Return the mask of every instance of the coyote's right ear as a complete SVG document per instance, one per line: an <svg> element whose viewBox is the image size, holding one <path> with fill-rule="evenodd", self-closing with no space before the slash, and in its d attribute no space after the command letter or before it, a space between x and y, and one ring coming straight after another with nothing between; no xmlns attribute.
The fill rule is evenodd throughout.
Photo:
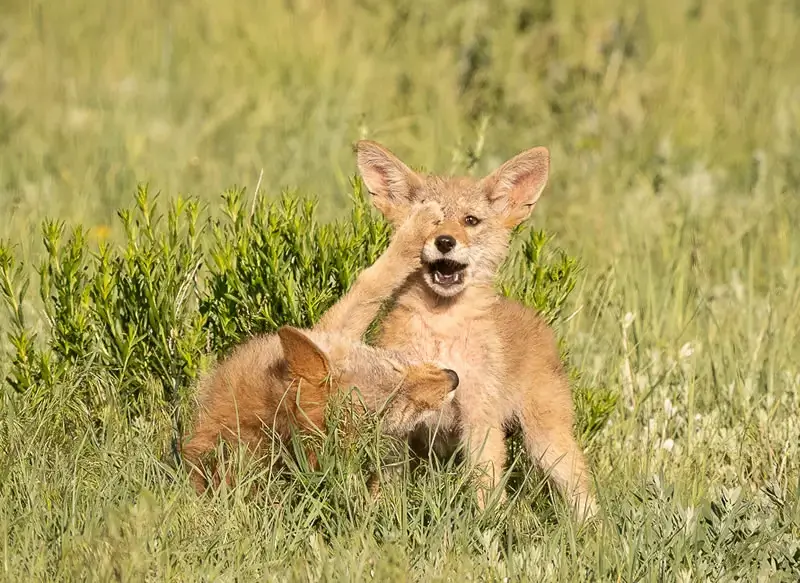
<svg viewBox="0 0 800 583"><path fill-rule="evenodd" d="M358 169L366 187L372 196L373 203L384 216L391 222L399 222L404 219L409 205L414 201L422 184L421 178L400 160L385 148L377 143L369 140L362 140L356 143Z"/></svg>
<svg viewBox="0 0 800 583"><path fill-rule="evenodd" d="M319 430L324 430L324 414L330 391L330 384L331 366L328 357L323 350L299 329L285 325L278 330L278 334L291 375L295 379L300 381L297 387L296 404L298 408L296 421L300 427L308 429L315 428Z"/></svg>
<svg viewBox="0 0 800 583"><path fill-rule="evenodd" d="M312 384L317 386L325 384L331 373L331 366L327 354L305 334L296 327L284 326L277 331L289 369L292 376L305 380Z"/></svg>

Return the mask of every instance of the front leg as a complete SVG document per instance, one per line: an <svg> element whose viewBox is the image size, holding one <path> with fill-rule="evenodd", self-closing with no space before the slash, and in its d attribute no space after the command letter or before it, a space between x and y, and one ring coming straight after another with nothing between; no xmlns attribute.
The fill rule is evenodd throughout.
<svg viewBox="0 0 800 583"><path fill-rule="evenodd" d="M362 272L346 294L324 314L313 330L334 332L358 342L377 315L383 303L405 283L406 279L421 266L420 256L425 241L442 219L442 209L437 203L429 202L417 207L396 231L388 248L373 264Z"/></svg>
<svg viewBox="0 0 800 583"><path fill-rule="evenodd" d="M502 422L492 418L474 419L464 422L462 428L462 438L468 464L469 470L477 472L476 483L478 490L478 507L483 510L495 494L505 466L506 458L505 433ZM505 502L505 491L499 493L499 503Z"/></svg>

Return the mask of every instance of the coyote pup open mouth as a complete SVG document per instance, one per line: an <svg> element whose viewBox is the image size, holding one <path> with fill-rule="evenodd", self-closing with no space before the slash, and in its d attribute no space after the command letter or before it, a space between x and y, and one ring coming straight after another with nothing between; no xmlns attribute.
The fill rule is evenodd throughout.
<svg viewBox="0 0 800 583"><path fill-rule="evenodd" d="M434 283L444 288L449 288L463 284L466 265L458 262L446 259L441 259L429 264L428 269Z"/></svg>

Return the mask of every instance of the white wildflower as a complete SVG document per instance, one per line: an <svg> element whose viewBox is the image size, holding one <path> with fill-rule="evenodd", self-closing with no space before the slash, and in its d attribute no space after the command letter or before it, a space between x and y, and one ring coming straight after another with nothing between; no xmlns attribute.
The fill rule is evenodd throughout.
<svg viewBox="0 0 800 583"><path fill-rule="evenodd" d="M622 321L622 325L623 329L627 330L632 324L635 318L634 314L631 312L627 312L624 316Z"/></svg>
<svg viewBox="0 0 800 583"><path fill-rule="evenodd" d="M671 399L667 398L664 402L664 407L665 413L668 419L672 418L677 412L677 408L672 403Z"/></svg>
<svg viewBox="0 0 800 583"><path fill-rule="evenodd" d="M694 346L691 342L687 342L680 348L679 353L679 357L681 360L685 360L689 358L694 354L695 350Z"/></svg>

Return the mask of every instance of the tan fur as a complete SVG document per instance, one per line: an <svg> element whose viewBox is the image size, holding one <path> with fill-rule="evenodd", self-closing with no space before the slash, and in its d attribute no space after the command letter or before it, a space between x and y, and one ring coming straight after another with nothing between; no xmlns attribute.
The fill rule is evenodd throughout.
<svg viewBox="0 0 800 583"><path fill-rule="evenodd" d="M433 203L418 208L397 231L387 251L369 268L362 273L347 294L329 310L313 330L306 332L286 326L276 334L255 337L241 345L200 383L198 412L191 431L185 436L182 451L193 484L199 492L208 486L203 470L204 457L215 449L220 439L229 443L239 442L254 453L267 454L275 440L285 443L295 428L303 432L324 431L324 408L334 392L354 386L359 388L357 404L384 414L384 431L403 437L419 423L435 417L443 405L452 400L459 379L454 372L429 363L419 362L386 350L367 346L358 341L376 315L380 306L420 265L419 255L422 244L441 219L441 210ZM215 483L232 477L212 462L209 468ZM316 464L315 453L308 451L309 462Z"/></svg>
<svg viewBox="0 0 800 583"><path fill-rule="evenodd" d="M416 174L383 147L373 142L361 141L357 147L359 169L376 205L392 221L401 221L418 203L435 201L441 204L445 218L423 245L423 269L413 275L398 294L396 306L383 323L378 345L405 352L410 358L440 362L456 371L462 382L453 404L444 408L436 435L428 428L416 431L411 443L419 449L430 447L445 454L462 442L470 460L482 473L479 501L483 506L499 481L506 461L505 435L508 428L518 423L522 430L527 451L550 475L555 484L574 505L580 519L596 510L585 459L573 436L573 402L552 329L533 311L496 293L493 283L498 269L507 254L511 230L529 216L546 184L550 157L546 148L535 148L517 155L483 180ZM444 286L437 277L442 258L466 265L456 283ZM456 243L443 253L436 238L450 235Z"/></svg>

